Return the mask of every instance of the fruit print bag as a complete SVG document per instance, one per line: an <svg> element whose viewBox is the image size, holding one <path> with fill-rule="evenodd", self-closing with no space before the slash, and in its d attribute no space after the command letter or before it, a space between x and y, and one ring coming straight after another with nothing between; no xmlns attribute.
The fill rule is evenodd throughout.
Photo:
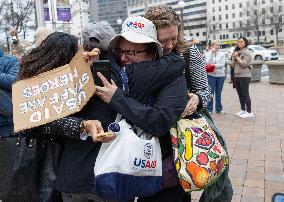
<svg viewBox="0 0 284 202"><path fill-rule="evenodd" d="M217 137L217 136L212 127L208 123L209 120L203 115L196 113L194 118L189 118L181 119L177 122L175 127L171 128L170 132L174 154L174 159L179 179L182 186L185 192L196 191L201 190L215 182L220 175L221 175L228 165L229 161L227 152L221 144ZM221 139L221 140L223 144L223 139Z"/></svg>

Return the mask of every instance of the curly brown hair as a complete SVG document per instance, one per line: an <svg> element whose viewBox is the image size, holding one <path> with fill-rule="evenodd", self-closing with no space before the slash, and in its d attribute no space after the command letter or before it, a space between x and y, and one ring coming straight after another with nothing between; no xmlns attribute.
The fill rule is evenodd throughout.
<svg viewBox="0 0 284 202"><path fill-rule="evenodd" d="M178 15L177 14L173 9L167 6L163 5L160 5L149 8L144 17L153 22L156 27L156 29L163 28L168 27L166 26L177 25L178 27L178 35L176 47L174 49L175 52L186 52L190 46L190 44L182 35L182 31L181 22Z"/></svg>
<svg viewBox="0 0 284 202"><path fill-rule="evenodd" d="M51 34L44 40L42 42L37 48L35 48L28 54L24 57L21 66L19 75L18 80L20 80L32 77L44 72L51 70L64 65L68 64L75 55L78 50L78 40L75 36L65 33L60 32L56 32Z"/></svg>

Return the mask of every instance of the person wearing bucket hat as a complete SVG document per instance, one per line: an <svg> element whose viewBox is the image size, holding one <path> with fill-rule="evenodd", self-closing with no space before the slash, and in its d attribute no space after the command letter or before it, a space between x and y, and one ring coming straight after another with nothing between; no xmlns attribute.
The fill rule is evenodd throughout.
<svg viewBox="0 0 284 202"><path fill-rule="evenodd" d="M121 33L114 37L111 41L109 47L113 52L115 48L117 48L118 44L120 41L121 37L125 39L127 41L136 44L148 44L152 43L156 46L157 53L160 58L163 54L163 52L162 45L158 42L157 37L157 33L155 25L150 21L143 17L139 16L134 16L136 17L130 17L125 20L122 25L122 29Z"/></svg>
<svg viewBox="0 0 284 202"><path fill-rule="evenodd" d="M144 43L133 43L128 41L120 35L110 40L113 44L112 49L119 58L115 58L108 52L101 50L100 59L107 59L111 61L112 67L111 71L114 84L107 83L108 87L112 86L115 92L107 103L103 102L108 95L105 88L100 88L87 104L74 118L70 117L74 122L85 120L100 120L105 131L110 123L114 121L116 113L121 113L130 121L134 123L146 131L154 135L163 136L169 129L183 110L186 102L186 86L185 81L182 75L184 63L182 59L176 55L171 55L162 58L158 58L162 52L161 46L157 41L155 26L149 21L140 17L136 18L132 18L133 26L137 25L140 30L144 24L146 32L140 31L132 32L131 40L137 40L137 35L144 38ZM95 145L89 138L85 141L74 141L70 144L66 142L63 151L55 185L56 190L62 191L63 201L70 201L75 200L82 201L88 199L96 201L114 201L111 199L100 199L92 192L93 174L93 168L100 146L96 141ZM126 72L129 76L129 95L125 94L122 89L122 83L120 76L121 64L125 65ZM170 140L161 136L161 144L170 144ZM97 44L91 44L91 48L98 48ZM95 39L101 39L100 32ZM92 26L95 30L99 23ZM128 25L132 26L128 18ZM177 68L171 68L174 64ZM101 30L101 35L105 32ZM175 93L175 97L170 95ZM148 100L152 100L150 105ZM59 125L58 129L62 130ZM90 29L87 33L91 33ZM131 32L127 32L129 36ZM90 40L87 36L86 40ZM173 98L169 100L169 96ZM89 37L94 36L90 34Z"/></svg>

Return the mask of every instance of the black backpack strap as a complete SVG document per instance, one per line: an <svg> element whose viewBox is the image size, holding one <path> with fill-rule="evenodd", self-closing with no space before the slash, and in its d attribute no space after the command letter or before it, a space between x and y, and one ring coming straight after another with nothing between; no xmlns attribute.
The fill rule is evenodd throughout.
<svg viewBox="0 0 284 202"><path fill-rule="evenodd" d="M190 74L190 51L188 48L188 51L187 51L181 54L183 54L183 57L185 61L185 69L184 71L185 77L187 84L188 90L190 90L191 83Z"/></svg>

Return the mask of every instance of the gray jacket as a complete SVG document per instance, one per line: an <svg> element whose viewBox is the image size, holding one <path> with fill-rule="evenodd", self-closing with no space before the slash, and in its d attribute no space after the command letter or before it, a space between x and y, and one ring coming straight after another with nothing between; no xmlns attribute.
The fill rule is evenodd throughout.
<svg viewBox="0 0 284 202"><path fill-rule="evenodd" d="M252 61L252 57L251 53L248 48L244 48L238 52L241 54L239 56L241 60L241 62L237 61L236 58L233 57L232 62L232 66L234 69L235 77L251 77L251 66L250 66Z"/></svg>
<svg viewBox="0 0 284 202"><path fill-rule="evenodd" d="M214 64L216 68L215 68L214 72L210 73L208 73L206 74L212 76L217 77L224 77L225 75L225 55L224 53L219 51L215 53L214 54L211 50L205 54L205 58L206 64Z"/></svg>

